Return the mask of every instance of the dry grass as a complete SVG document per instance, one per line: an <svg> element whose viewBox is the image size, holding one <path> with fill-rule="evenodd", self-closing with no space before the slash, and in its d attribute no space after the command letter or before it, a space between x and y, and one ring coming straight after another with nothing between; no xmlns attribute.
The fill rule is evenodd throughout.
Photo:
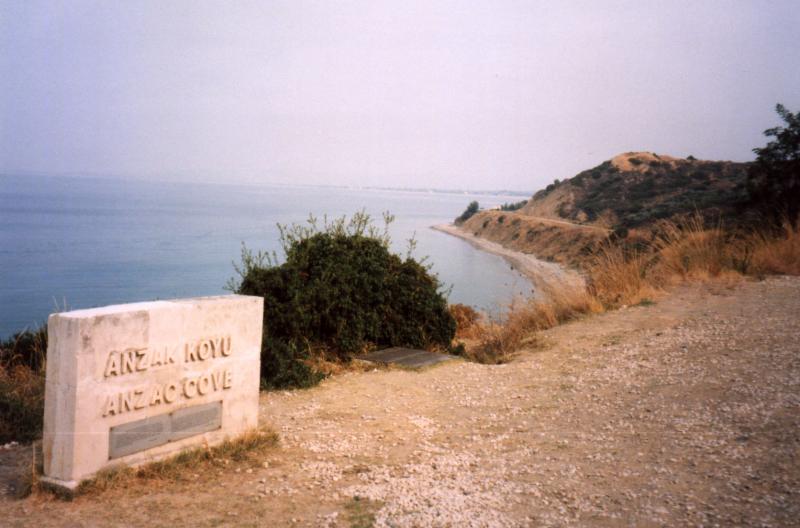
<svg viewBox="0 0 800 528"><path fill-rule="evenodd" d="M660 234L653 243L653 252L657 259L657 270L668 279L677 278L681 280L692 279L704 279L718 276L725 270L731 270L738 248L732 243L731 236L718 224L710 227L706 226L702 215L695 214L678 223L671 221L663 222L659 225Z"/></svg>
<svg viewBox="0 0 800 528"><path fill-rule="evenodd" d="M508 362L516 351L529 340L535 337L536 332L548 329L586 314L602 312L602 306L585 288L575 287L545 293L544 300L514 301L505 315L493 320L477 322L473 327L473 333L477 342L468 348L465 354L466 358L482 363L495 364Z"/></svg>
<svg viewBox="0 0 800 528"><path fill-rule="evenodd" d="M755 273L764 274L777 274L800 275L800 219L794 228L789 221L784 221L781 233L776 236L768 236L758 233L751 236L750 243L753 247L752 256L752 266Z"/></svg>
<svg viewBox="0 0 800 528"><path fill-rule="evenodd" d="M6 367L0 366L0 444L11 441L26 442L38 438L41 432L44 403L44 371L35 371L24 365L17 365L12 367Z"/></svg>
<svg viewBox="0 0 800 528"><path fill-rule="evenodd" d="M688 281L713 282L730 286L748 276L772 273L800 273L800 236L787 222L782 238L760 233L747 234L726 231L720 223L708 227L701 215L695 214L676 221L663 221L656 226L656 234L650 242L637 244L635 249L608 240L597 253L588 268L590 291L608 309L637 304L644 300L656 298L667 286Z"/></svg>
<svg viewBox="0 0 800 528"><path fill-rule="evenodd" d="M39 437L42 427L44 392L45 362L47 346L47 329L44 325L32 330L26 329L5 340L0 340L0 444L12 441L25 442L33 440Z"/></svg>
<svg viewBox="0 0 800 528"><path fill-rule="evenodd" d="M0 366L10 369L15 366L19 365L23 365L28 367L34 371L44 371L47 347L47 325L42 325L33 329L27 328L5 340L0 341Z"/></svg>
<svg viewBox="0 0 800 528"><path fill-rule="evenodd" d="M609 241L597 251L588 267L588 292L601 305L606 308L637 304L646 299L653 299L659 295L661 279L655 280L653 273L648 273L652 267L652 257L638 250L628 250Z"/></svg>
<svg viewBox="0 0 800 528"><path fill-rule="evenodd" d="M759 233L744 234L727 232L720 223L708 227L700 213L677 220L661 222L656 229L657 235L647 243L639 232L636 236L636 244L627 244L609 239L596 250L586 270L588 287L545 292L544 301L516 301L503 316L486 321L479 319L469 324L462 334L475 342L467 348L466 357L482 363L502 363L508 361L519 348L535 339L536 333L583 315L620 307L648 303L660 296L668 286L688 281L710 282L721 287L731 287L747 276L759 276L767 274L800 274L800 228L786 221L779 235Z"/></svg>
<svg viewBox="0 0 800 528"><path fill-rule="evenodd" d="M462 304L451 304L448 308L456 323L456 338L461 339L474 339L479 331L482 318L482 314L470 306Z"/></svg>
<svg viewBox="0 0 800 528"><path fill-rule="evenodd" d="M96 494L115 489L127 488L137 483L144 483L148 484L190 481L215 475L214 469L239 469L243 466L255 467L261 465L266 454L277 445L278 439L277 434L271 431L252 430L234 438L212 447L205 446L187 450L167 459L146 464L136 468L124 466L107 469L96 474L94 478L82 482L74 495ZM34 489L40 492L51 492L51 489L35 484Z"/></svg>

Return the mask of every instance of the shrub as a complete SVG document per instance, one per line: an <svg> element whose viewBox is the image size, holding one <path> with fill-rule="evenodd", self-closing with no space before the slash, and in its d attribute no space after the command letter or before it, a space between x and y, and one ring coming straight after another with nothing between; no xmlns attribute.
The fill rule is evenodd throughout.
<svg viewBox="0 0 800 528"><path fill-rule="evenodd" d="M520 209L527 204L528 200L524 200L514 203L505 203L500 206L500 211L514 211Z"/></svg>
<svg viewBox="0 0 800 528"><path fill-rule="evenodd" d="M47 325L42 325L34 330L26 330L16 333L9 338L0 342L0 366L8 368L14 367L19 365L27 367L35 371L43 370L45 362L47 343Z"/></svg>
<svg viewBox="0 0 800 528"><path fill-rule="evenodd" d="M261 389L307 388L317 384L324 378L324 374L311 367L306 361L310 356L310 352L299 348L295 341L285 341L265 336L262 346L261 377Z"/></svg>
<svg viewBox="0 0 800 528"><path fill-rule="evenodd" d="M39 329L20 332L8 339L0 342L0 443L11 441L25 442L38 438L42 429L44 397L44 371L47 342L46 326L42 325Z"/></svg>
<svg viewBox="0 0 800 528"><path fill-rule="evenodd" d="M262 354L262 378L265 386L307 386L319 380L303 362L313 349L344 361L371 346L407 346L417 348L449 348L455 333L455 322L449 312L437 278L429 273L427 268L409 256L404 259L390 252L387 231L379 232L365 213L358 213L348 222L344 217L319 229L312 217L308 226L279 227L286 260L280 265L264 254L253 254L243 248L243 265L237 268L243 279L235 289L238 293L262 296L265 300L265 336ZM385 218L387 226L392 219L388 214Z"/></svg>
<svg viewBox="0 0 800 528"><path fill-rule="evenodd" d="M43 420L44 400L44 374L33 370L23 365L18 365L8 369L0 365L0 443L12 441L25 442L37 439L41 433Z"/></svg>
<svg viewBox="0 0 800 528"><path fill-rule="evenodd" d="M479 211L479 203L476 201L471 201L468 205L464 212L460 216L456 218L455 223L457 224L461 224L465 222L475 214Z"/></svg>
<svg viewBox="0 0 800 528"><path fill-rule="evenodd" d="M622 305L636 304L646 297L651 299L655 293L655 289L649 281L648 270L651 264L647 254L624 247L609 240L598 248L594 254L588 267L589 291L605 307L613 308Z"/></svg>
<svg viewBox="0 0 800 528"><path fill-rule="evenodd" d="M456 323L456 336L461 338L470 337L472 329L473 331L480 318L480 313L472 307L468 305L457 303L449 306L449 311L451 315Z"/></svg>
<svg viewBox="0 0 800 528"><path fill-rule="evenodd" d="M654 247L658 253L660 266L668 276L677 276L681 278L701 278L717 276L724 270L731 269L733 247L720 224L709 228L700 214L696 213L680 222L661 222L660 233L655 242Z"/></svg>
<svg viewBox="0 0 800 528"><path fill-rule="evenodd" d="M610 235L610 239L613 241L620 241L624 240L628 237L630 230L626 227L619 227L614 229Z"/></svg>
<svg viewBox="0 0 800 528"><path fill-rule="evenodd" d="M755 233L748 238L752 249L752 263L753 271L760 274L781 274L800 275L800 219L794 223L795 227L788 221L784 221L782 231L775 236L771 236L760 233Z"/></svg>

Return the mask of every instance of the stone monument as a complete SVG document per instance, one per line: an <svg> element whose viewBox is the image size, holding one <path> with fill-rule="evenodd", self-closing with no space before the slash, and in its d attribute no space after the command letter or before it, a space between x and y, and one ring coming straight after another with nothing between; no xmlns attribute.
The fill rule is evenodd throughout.
<svg viewBox="0 0 800 528"><path fill-rule="evenodd" d="M72 490L100 470L118 464L135 465L165 457L187 447L214 444L257 427L263 311L263 298L228 294L223 296L138 303L53 314L49 317L43 440L44 483Z"/></svg>

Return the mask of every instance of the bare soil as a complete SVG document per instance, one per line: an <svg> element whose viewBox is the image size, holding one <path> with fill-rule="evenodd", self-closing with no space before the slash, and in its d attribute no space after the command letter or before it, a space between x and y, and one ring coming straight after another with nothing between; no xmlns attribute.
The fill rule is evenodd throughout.
<svg viewBox="0 0 800 528"><path fill-rule="evenodd" d="M194 475L189 483L155 482L63 501L41 494L19 501L6 496L0 503L0 526L447 526L798 526L800 507L800 278L774 278L761 282L745 282L732 289L711 286L683 287L654 305L632 307L564 325L544 333L539 347L522 351L513 363L493 367L454 361L420 372L385 370L337 375L311 390L262 394L262 420L280 433L281 443L257 470ZM0 451L4 477L30 452L25 446Z"/></svg>

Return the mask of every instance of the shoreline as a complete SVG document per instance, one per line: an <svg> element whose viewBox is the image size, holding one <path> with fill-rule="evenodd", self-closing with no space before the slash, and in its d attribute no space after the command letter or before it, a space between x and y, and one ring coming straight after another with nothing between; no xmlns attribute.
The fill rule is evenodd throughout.
<svg viewBox="0 0 800 528"><path fill-rule="evenodd" d="M543 261L530 254L523 253L509 249L495 242L471 234L452 224L439 224L430 227L432 229L462 239L478 249L504 258L516 270L531 281L534 287L534 296L538 298L546 291L560 287L576 287L585 285L585 280L578 272L566 268L556 263Z"/></svg>

